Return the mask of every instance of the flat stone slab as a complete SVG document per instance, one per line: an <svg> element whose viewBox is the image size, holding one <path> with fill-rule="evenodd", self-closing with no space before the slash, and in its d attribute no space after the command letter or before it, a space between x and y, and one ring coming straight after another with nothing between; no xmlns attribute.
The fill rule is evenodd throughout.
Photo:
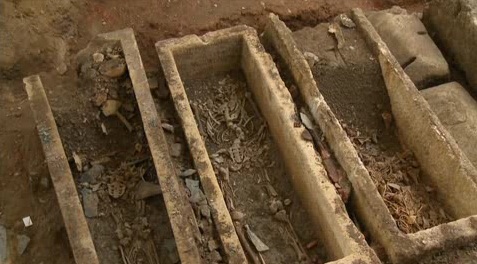
<svg viewBox="0 0 477 264"><path fill-rule="evenodd" d="M454 58L460 68L465 72L466 76L474 91L477 91L477 54L475 51L477 47L477 1L473 0L436 0L431 2L424 12L423 20L427 27L435 33L437 38L446 50L446 52Z"/></svg>
<svg viewBox="0 0 477 264"><path fill-rule="evenodd" d="M425 26L417 16L413 14L408 14L406 10L398 7L393 8L376 12L370 12L367 17L389 48L392 53L416 86L420 89L447 79L449 76L449 67L444 57L439 49L427 33Z"/></svg>
<svg viewBox="0 0 477 264"><path fill-rule="evenodd" d="M454 138L459 146L467 156L473 165L477 167L477 137L477 103L469 93L458 82L452 82L430 88L421 91L421 93L428 102L432 109L437 115L441 122Z"/></svg>

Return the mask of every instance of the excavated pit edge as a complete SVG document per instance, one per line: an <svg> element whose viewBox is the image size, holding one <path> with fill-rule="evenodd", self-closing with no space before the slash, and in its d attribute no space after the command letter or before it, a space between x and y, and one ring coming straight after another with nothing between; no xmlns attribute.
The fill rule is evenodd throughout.
<svg viewBox="0 0 477 264"><path fill-rule="evenodd" d="M37 74L23 78L31 110L32 110L50 174L62 215L72 251L74 256L75 262L79 264L99 264L99 262L93 241L86 221L73 178L57 127L46 95L40 78Z"/></svg>
<svg viewBox="0 0 477 264"><path fill-rule="evenodd" d="M198 247L195 240L199 232L192 208L179 184L169 153L168 146L151 92L135 38L133 29L129 28L98 35L101 37L110 40L119 40L123 50L137 103L140 111L144 129L157 174L158 181L161 187L162 193L171 224L178 252L182 263L194 264L202 262Z"/></svg>

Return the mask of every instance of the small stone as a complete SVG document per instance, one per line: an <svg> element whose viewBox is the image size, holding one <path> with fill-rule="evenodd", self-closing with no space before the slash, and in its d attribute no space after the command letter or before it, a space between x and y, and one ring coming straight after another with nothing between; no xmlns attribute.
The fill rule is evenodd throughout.
<svg viewBox="0 0 477 264"><path fill-rule="evenodd" d="M282 210L278 212L275 215L275 219L276 219L282 222L288 222L288 218L287 214L285 210Z"/></svg>
<svg viewBox="0 0 477 264"><path fill-rule="evenodd" d="M271 214L274 214L283 209L283 205L281 201L277 200L273 200L270 204L269 207Z"/></svg>
<svg viewBox="0 0 477 264"><path fill-rule="evenodd" d="M84 212L85 216L89 218L93 218L98 216L98 207L99 199L96 193L89 189L84 188L81 192L82 193L83 201Z"/></svg>
<svg viewBox="0 0 477 264"><path fill-rule="evenodd" d="M104 62L100 65L99 70L102 75L112 78L116 78L120 77L125 74L126 70L126 65L122 60L118 58L119 59L112 59Z"/></svg>
<svg viewBox="0 0 477 264"><path fill-rule="evenodd" d="M164 79L160 79L160 82L158 79L158 87L155 91L158 98L164 100L169 98L169 90Z"/></svg>
<svg viewBox="0 0 477 264"><path fill-rule="evenodd" d="M219 248L220 245L219 244L216 240L212 239L213 240L209 240L208 243L208 248L210 252L211 252Z"/></svg>
<svg viewBox="0 0 477 264"><path fill-rule="evenodd" d="M56 67L57 72L61 75L64 75L67 71L67 65L63 62L61 63L60 64L60 65Z"/></svg>
<svg viewBox="0 0 477 264"><path fill-rule="evenodd" d="M270 197L277 197L278 195L278 194L275 189L274 189L272 185L268 184L265 186Z"/></svg>
<svg viewBox="0 0 477 264"><path fill-rule="evenodd" d="M340 14L339 17L341 23L344 27L351 28L355 28L356 26L356 24L345 14Z"/></svg>
<svg viewBox="0 0 477 264"><path fill-rule="evenodd" d="M26 216L28 217L24 217L22 220L25 226L25 227L29 227L33 225L33 223L30 216Z"/></svg>
<svg viewBox="0 0 477 264"><path fill-rule="evenodd" d="M108 132L106 127L104 123L101 123L101 128L102 132L106 135L108 135Z"/></svg>
<svg viewBox="0 0 477 264"><path fill-rule="evenodd" d="M190 191L190 195L189 200L194 203L198 204L206 200L205 196L201 189L200 188L200 183L199 181L186 178L185 180L186 186L189 190Z"/></svg>
<svg viewBox="0 0 477 264"><path fill-rule="evenodd" d="M157 77L149 77L148 80L149 88L152 90L156 89L160 86L159 85Z"/></svg>
<svg viewBox="0 0 477 264"><path fill-rule="evenodd" d="M104 171L104 166L103 166L99 164L94 164L90 169L81 174L79 181L81 183L87 183L94 184L98 181L96 180L99 179Z"/></svg>
<svg viewBox="0 0 477 264"><path fill-rule="evenodd" d="M288 206L293 202L289 199L285 199L283 202L285 206Z"/></svg>
<svg viewBox="0 0 477 264"><path fill-rule="evenodd" d="M180 173L180 176L183 177L189 177L193 175L197 172L195 169L188 169Z"/></svg>
<svg viewBox="0 0 477 264"><path fill-rule="evenodd" d="M179 157L181 156L182 148L182 144L178 143L174 143L171 147L171 156L175 157Z"/></svg>
<svg viewBox="0 0 477 264"><path fill-rule="evenodd" d="M174 133L174 126L170 124L166 123L162 123L161 126L165 131L172 133Z"/></svg>
<svg viewBox="0 0 477 264"><path fill-rule="evenodd" d="M206 204L202 205L200 205L199 208L200 212L202 216L207 218L208 220L211 216L211 212L210 207Z"/></svg>
<svg viewBox="0 0 477 264"><path fill-rule="evenodd" d="M104 61L104 55L101 53L95 53L91 56L93 57L93 61L96 63L100 63Z"/></svg>
<svg viewBox="0 0 477 264"><path fill-rule="evenodd" d="M309 66L309 67L313 67L318 61L319 63L319 57L313 53L305 51L303 54Z"/></svg>
<svg viewBox="0 0 477 264"><path fill-rule="evenodd" d="M217 263L222 261L222 258L219 252L218 251L215 251L211 252L211 256L210 254L211 260L212 262L216 262Z"/></svg>
<svg viewBox="0 0 477 264"><path fill-rule="evenodd" d="M235 221L241 221L245 216L245 214L237 210L233 210L235 211L232 211L231 216L232 220Z"/></svg>
<svg viewBox="0 0 477 264"><path fill-rule="evenodd" d="M28 236L24 235L17 235L17 251L19 255L22 255L25 251L31 239ZM0 258L1 260L1 256Z"/></svg>
<svg viewBox="0 0 477 264"><path fill-rule="evenodd" d="M83 162L81 157L75 152L72 153L73 157L76 167L79 172L82 172L83 168Z"/></svg>
<svg viewBox="0 0 477 264"><path fill-rule="evenodd" d="M303 130L302 134L301 135L302 138L307 141L313 141L313 138L308 130Z"/></svg>
<svg viewBox="0 0 477 264"><path fill-rule="evenodd" d="M50 183L48 177L44 176L45 177L41 177L40 182L41 187L45 189L49 189L50 185Z"/></svg>
<svg viewBox="0 0 477 264"><path fill-rule="evenodd" d="M386 128L388 130L390 129L392 124L393 118L392 114L388 112L383 112L382 115L381 115Z"/></svg>
<svg viewBox="0 0 477 264"><path fill-rule="evenodd" d="M144 199L161 194L162 194L162 192L161 188L158 184L154 184L146 181L141 181L137 184L136 188L135 197L136 200L140 200Z"/></svg>

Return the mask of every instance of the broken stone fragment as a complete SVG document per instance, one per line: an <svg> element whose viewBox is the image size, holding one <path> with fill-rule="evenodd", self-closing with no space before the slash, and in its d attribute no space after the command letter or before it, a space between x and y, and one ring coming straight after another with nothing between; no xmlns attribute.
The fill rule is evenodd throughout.
<svg viewBox="0 0 477 264"><path fill-rule="evenodd" d="M205 196L201 189L200 188L200 184L198 180L194 180L190 179L186 178L188 179L185 179L186 186L189 190L190 192L190 196L189 200L194 203L198 204L206 200Z"/></svg>
<svg viewBox="0 0 477 264"><path fill-rule="evenodd" d="M254 233L253 233L248 225L245 225L245 227L248 238L252 243L255 247L258 252L264 252L269 250L269 247Z"/></svg>
<svg viewBox="0 0 477 264"><path fill-rule="evenodd" d="M74 162L75 162L76 167L79 172L82 172L83 170L83 158L75 152L72 153L72 154Z"/></svg>
<svg viewBox="0 0 477 264"><path fill-rule="evenodd" d="M235 210L231 212L231 217L233 221L241 221L245 216L245 214L237 210Z"/></svg>
<svg viewBox="0 0 477 264"><path fill-rule="evenodd" d="M68 68L67 70L67 65L63 62L61 62L59 66L56 67L57 72L61 75L63 75L67 72Z"/></svg>
<svg viewBox="0 0 477 264"><path fill-rule="evenodd" d="M94 184L98 181L96 180L99 179L104 171L104 166L103 166L99 164L94 164L90 169L85 172L81 174L79 181L81 183L87 183Z"/></svg>
<svg viewBox="0 0 477 264"><path fill-rule="evenodd" d="M200 212L202 216L208 219L211 218L211 211L209 205L205 204L201 205L199 207Z"/></svg>
<svg viewBox="0 0 477 264"><path fill-rule="evenodd" d="M275 219L279 220L279 221L287 223L288 222L288 218L287 214L285 210L280 210L282 211L278 211L275 215Z"/></svg>
<svg viewBox="0 0 477 264"><path fill-rule="evenodd" d="M22 255L25 251L26 250L31 239L27 236L25 235L21 235L11 236L10 239L17 240L12 243L11 241L9 242L8 233L7 235L7 230L4 226L0 225L0 263L7 263L7 259L9 258L9 244L11 245L15 245L16 243L16 251L18 255Z"/></svg>
<svg viewBox="0 0 477 264"><path fill-rule="evenodd" d="M283 202L285 206L287 206L291 204L293 202L289 199L285 199Z"/></svg>
<svg viewBox="0 0 477 264"><path fill-rule="evenodd" d="M140 200L144 199L161 194L162 194L162 191L160 186L146 181L141 181L136 185L135 198L136 200Z"/></svg>
<svg viewBox="0 0 477 264"><path fill-rule="evenodd" d="M83 199L83 203L84 211L85 216L89 218L93 218L98 216L98 206L99 200L97 194L91 190L86 188L85 188L81 190L81 191Z"/></svg>
<svg viewBox="0 0 477 264"><path fill-rule="evenodd" d="M315 64L319 62L319 57L313 53L305 51L303 54L310 68L312 68Z"/></svg>
<svg viewBox="0 0 477 264"><path fill-rule="evenodd" d="M214 263L218 263L222 261L222 258L219 252L215 250L212 252L211 253L211 261Z"/></svg>
<svg viewBox="0 0 477 264"><path fill-rule="evenodd" d="M219 248L220 245L219 244L216 240L212 239L208 241L208 248L210 252L211 252Z"/></svg>
<svg viewBox="0 0 477 264"><path fill-rule="evenodd" d="M171 149L171 153L170 153L172 157L179 157L181 156L182 148L182 144L178 143L174 143L173 145L172 143Z"/></svg>
<svg viewBox="0 0 477 264"><path fill-rule="evenodd" d="M308 130L303 130L301 135L302 139L304 139L306 141L313 141L313 138Z"/></svg>
<svg viewBox="0 0 477 264"><path fill-rule="evenodd" d="M170 133L174 133L174 126L170 124L166 123L162 123L161 126L164 130Z"/></svg>
<svg viewBox="0 0 477 264"><path fill-rule="evenodd" d="M105 61L101 64L99 68L99 72L103 75L112 78L118 78L125 74L126 70L126 65L122 59L116 58L117 59L113 59L106 61Z"/></svg>
<svg viewBox="0 0 477 264"><path fill-rule="evenodd" d="M197 172L195 169L188 169L180 173L180 176L183 177L189 177L193 175Z"/></svg>
<svg viewBox="0 0 477 264"><path fill-rule="evenodd" d="M31 239L28 236L24 235L17 235L17 251L18 255L22 255L25 251L26 250L29 243Z"/></svg>
<svg viewBox="0 0 477 264"><path fill-rule="evenodd" d="M42 178L41 176L40 182L40 186L45 189L49 189L50 185L50 182L48 177L44 176Z"/></svg>
<svg viewBox="0 0 477 264"><path fill-rule="evenodd" d="M271 214L274 214L281 210L283 210L283 205L281 201L277 200L273 200L270 204L269 207Z"/></svg>

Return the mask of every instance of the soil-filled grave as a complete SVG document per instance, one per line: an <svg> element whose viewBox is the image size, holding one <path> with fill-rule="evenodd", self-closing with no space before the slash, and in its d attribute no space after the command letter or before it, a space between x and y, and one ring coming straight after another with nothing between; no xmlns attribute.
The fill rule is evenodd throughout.
<svg viewBox="0 0 477 264"><path fill-rule="evenodd" d="M398 228L405 233L412 233L445 223L452 220L440 202L432 187L423 181L419 164L411 152L402 146L397 135L397 129L394 124L389 99L379 64L354 26L345 22L338 17L334 22L320 24L313 28L306 28L293 32L294 38L309 63L320 90L326 100L348 134L359 153L361 159L366 167L397 224Z"/></svg>

